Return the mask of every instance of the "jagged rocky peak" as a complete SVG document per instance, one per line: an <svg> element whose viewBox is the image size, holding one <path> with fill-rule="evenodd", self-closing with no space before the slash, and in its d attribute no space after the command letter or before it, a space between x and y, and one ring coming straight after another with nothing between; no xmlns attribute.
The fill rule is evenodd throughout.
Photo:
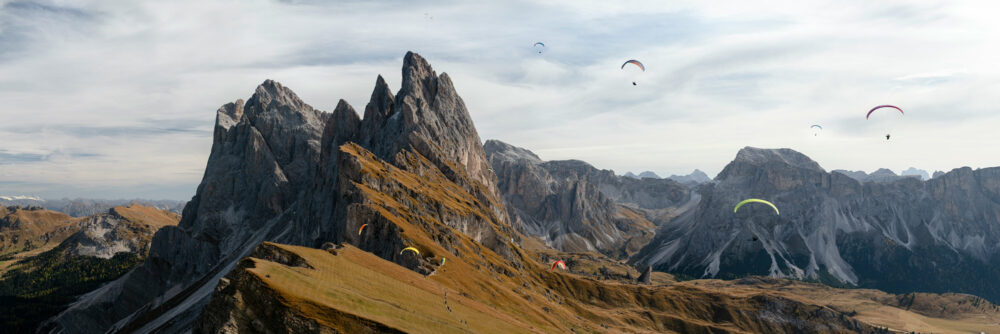
<svg viewBox="0 0 1000 334"><path fill-rule="evenodd" d="M807 156L794 150L786 148L774 149L763 149L748 146L739 151L733 163L746 163L754 165L761 165L774 162L780 162L795 167L809 169L817 171L824 171L820 165Z"/></svg>
<svg viewBox="0 0 1000 334"><path fill-rule="evenodd" d="M228 129L239 122L242 118L244 114L244 101L240 99L236 101L228 103L219 108L217 112L216 126L219 126Z"/></svg>
<svg viewBox="0 0 1000 334"><path fill-rule="evenodd" d="M526 160L536 164L543 162L538 156L529 150L511 145L501 141L492 139L486 141L484 148L486 155L491 159L500 159L506 161Z"/></svg>
<svg viewBox="0 0 1000 334"><path fill-rule="evenodd" d="M397 153L404 149L411 148L432 161L440 168L450 168L445 161L457 162L465 167L464 173L484 185L494 194L498 194L483 149L482 143L464 103L456 91L448 75L444 73L437 75L428 62L416 53L408 52L404 57L401 89L393 96L384 80L379 77L362 121L363 133L357 142L384 160L392 160Z"/></svg>
<svg viewBox="0 0 1000 334"><path fill-rule="evenodd" d="M313 108L301 100L292 90L273 80L267 79L256 88L255 92L247 102L247 107L257 113L267 111L271 108L282 107L286 107L298 111L313 110Z"/></svg>

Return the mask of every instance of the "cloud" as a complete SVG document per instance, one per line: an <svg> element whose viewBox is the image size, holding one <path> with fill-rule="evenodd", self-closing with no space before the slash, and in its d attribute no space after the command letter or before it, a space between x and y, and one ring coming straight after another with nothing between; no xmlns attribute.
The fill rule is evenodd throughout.
<svg viewBox="0 0 1000 334"><path fill-rule="evenodd" d="M6 191L56 194L62 189L101 189L104 194L149 191L140 197L186 199L200 180L210 148L214 113L221 104L249 96L264 78L279 80L316 108L330 111L341 97L362 110L378 73L398 88L401 57L409 49L423 54L439 72L449 72L470 111L482 138L496 138L534 150L547 159L579 159L617 172L651 170L661 175L686 174L696 167L714 175L744 146L789 147L806 153L828 169L920 168L945 170L964 165L979 167L1000 165L994 131L1000 72L993 64L1000 54L996 5L929 1L793 1L764 5L741 1L641 1L621 2L577 1L536 2L308 1L145 1L113 2L10 1L0 4L0 179ZM872 105L889 103L908 110L895 126L892 142L884 141L884 124L865 121L863 115ZM623 60L638 58L648 67L645 73L629 73L618 69ZM531 46L538 40L547 44L544 54L537 54ZM809 125L819 123L826 129L813 137Z"/></svg>

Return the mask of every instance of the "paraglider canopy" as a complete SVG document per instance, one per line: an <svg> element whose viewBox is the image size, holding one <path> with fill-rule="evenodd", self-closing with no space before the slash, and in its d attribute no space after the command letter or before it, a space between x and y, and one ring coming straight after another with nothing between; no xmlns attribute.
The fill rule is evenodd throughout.
<svg viewBox="0 0 1000 334"><path fill-rule="evenodd" d="M537 52L537 53L541 54L542 52L546 47L546 45L542 42L535 42L533 46Z"/></svg>
<svg viewBox="0 0 1000 334"><path fill-rule="evenodd" d="M810 128L817 128L821 130L823 129L822 126L815 124L810 126L812 127Z"/></svg>
<svg viewBox="0 0 1000 334"><path fill-rule="evenodd" d="M558 260L554 262L552 267L551 270L555 270L558 266L559 269L566 270L567 268L565 264L562 260Z"/></svg>
<svg viewBox="0 0 1000 334"><path fill-rule="evenodd" d="M364 224L359 228L358 232L359 237L360 236L365 228L368 224Z"/></svg>
<svg viewBox="0 0 1000 334"><path fill-rule="evenodd" d="M891 105L880 105L871 109L866 115L866 119L870 119L869 118L873 112L879 109L886 108L892 108L897 110L902 114L906 115L905 114L901 109L895 106Z"/></svg>
<svg viewBox="0 0 1000 334"><path fill-rule="evenodd" d="M645 70L644 65L640 62L639 61L634 59L630 59L622 64L621 69L624 69L628 64L632 64L634 65L644 72Z"/></svg>
<svg viewBox="0 0 1000 334"><path fill-rule="evenodd" d="M766 204L772 207L776 213L780 215L780 213L778 209L775 205L768 201L760 199L750 198L752 199L747 199L740 202L736 205L733 212L736 213L739 208L745 204L750 203L761 203Z"/></svg>
<svg viewBox="0 0 1000 334"><path fill-rule="evenodd" d="M399 253L402 254L406 251L411 251L417 254L418 255L420 254L419 250L413 247L406 247Z"/></svg>

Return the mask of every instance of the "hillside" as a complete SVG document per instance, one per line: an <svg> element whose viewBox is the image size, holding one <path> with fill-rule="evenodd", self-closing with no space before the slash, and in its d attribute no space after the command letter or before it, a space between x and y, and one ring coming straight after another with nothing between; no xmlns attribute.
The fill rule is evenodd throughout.
<svg viewBox="0 0 1000 334"><path fill-rule="evenodd" d="M0 300L4 301L0 311L0 327L9 332L22 332L34 329L44 320L63 310L76 296L92 291L103 283L118 278L136 266L145 258L148 247L154 233L163 226L176 225L180 218L177 214L134 204L128 207L114 207L106 213L78 219L70 219L75 225L77 230L54 247L16 254L0 276Z"/></svg>
<svg viewBox="0 0 1000 334"><path fill-rule="evenodd" d="M0 259L3 259L3 263L0 267L5 268L18 254L35 250L35 254L54 247L77 231L82 220L62 213L43 209L39 207L24 207L12 206L10 207L0 207Z"/></svg>
<svg viewBox="0 0 1000 334"><path fill-rule="evenodd" d="M421 275L349 245L324 250L265 243L223 280L198 323L198 329L207 333L253 331L294 332L361 332L365 331L421 333L467 332L539 333L560 332L594 333L615 332L840 332L844 333L886 328L893 330L950 333L999 330L997 307L976 297L960 295L891 295L872 290L841 290L810 283L768 278L755 278L736 281L700 280L662 285L644 286L601 281L573 274L550 271L535 262L521 274L497 280L459 258L452 259L429 275Z"/></svg>

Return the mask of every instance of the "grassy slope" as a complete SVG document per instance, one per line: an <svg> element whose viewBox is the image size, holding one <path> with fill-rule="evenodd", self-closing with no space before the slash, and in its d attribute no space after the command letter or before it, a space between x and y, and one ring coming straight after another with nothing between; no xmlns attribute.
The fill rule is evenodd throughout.
<svg viewBox="0 0 1000 334"><path fill-rule="evenodd" d="M395 329L413 333L490 332L518 333L529 332L598 332L611 331L646 332L653 328L657 331L671 331L642 321L635 308L624 305L602 305L610 297L589 294L592 281L573 274L553 273L556 279L580 290L576 299L592 298L590 306L568 298L559 303L545 302L546 298L526 289L520 289L521 295L510 296L515 289L508 284L487 278L463 261L451 260L432 275L426 277L349 245L337 250L337 255L313 248L272 244L303 258L312 268L294 267L255 258L255 268L246 269L283 297L281 302L303 316L330 328L344 330L342 323L326 321L331 313L344 313L380 323ZM698 280L675 283L669 286L644 287L612 282L600 283L618 293L628 293L632 290L659 290L656 295L665 297L663 303L672 304L673 316L692 324L691 329L697 332L711 327L722 331L741 332L736 323L725 320L714 322L697 312L706 311L696 305L710 300L732 310L754 310L744 303L757 295L782 298L847 313L857 312L855 319L871 325L895 330L942 333L1000 332L1000 314L993 305L984 302L974 307L969 303L977 297L962 295L919 294L923 307L952 308L954 312L919 311L919 305L897 306L905 297L867 289L837 289L818 284L767 278L752 278L738 281Z"/></svg>
<svg viewBox="0 0 1000 334"><path fill-rule="evenodd" d="M19 210L12 212L4 208L0 213L0 257L11 258L19 253L41 248L51 249L60 243L78 230L82 218L75 218L62 213L48 210Z"/></svg>
<svg viewBox="0 0 1000 334"><path fill-rule="evenodd" d="M821 305L843 312L851 313L856 312L855 318L863 322L897 331L929 333L1000 333L1000 308L978 297L961 294L943 294L917 293L902 295L895 295L872 289L839 289L820 284L769 278L749 278L744 280L729 281L715 280L698 280L682 282L677 284L703 287L726 292L733 295L745 295L758 294L763 292L799 301ZM753 282L749 285L738 284L741 282Z"/></svg>

